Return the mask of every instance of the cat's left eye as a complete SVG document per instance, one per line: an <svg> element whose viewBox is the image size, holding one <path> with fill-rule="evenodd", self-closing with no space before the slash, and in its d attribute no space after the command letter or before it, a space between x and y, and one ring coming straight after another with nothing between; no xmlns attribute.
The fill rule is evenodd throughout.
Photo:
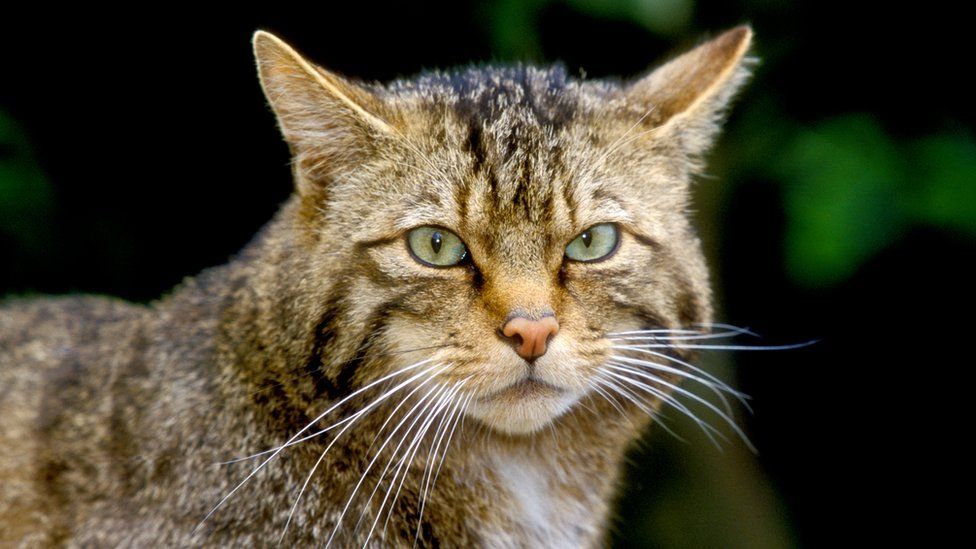
<svg viewBox="0 0 976 549"><path fill-rule="evenodd" d="M611 223L603 223L592 226L581 233L566 247L565 254L568 259L581 262L591 262L606 258L616 251L619 240L619 231L616 225Z"/></svg>
<svg viewBox="0 0 976 549"><path fill-rule="evenodd" d="M466 247L459 237L452 232L441 227L431 226L422 226L411 230L407 236L407 244L414 258L424 265L435 267L448 267L457 265L465 259L468 253Z"/></svg>

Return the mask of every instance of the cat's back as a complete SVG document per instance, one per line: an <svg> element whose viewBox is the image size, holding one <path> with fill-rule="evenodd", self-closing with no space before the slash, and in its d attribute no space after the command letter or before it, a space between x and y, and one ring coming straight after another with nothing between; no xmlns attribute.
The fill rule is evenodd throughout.
<svg viewBox="0 0 976 549"><path fill-rule="evenodd" d="M48 377L68 363L75 362L84 355L99 354L110 356L124 351L124 343L129 340L146 317L147 308L108 297L73 296L0 301L0 402L4 401L12 389L10 384L26 379Z"/></svg>
<svg viewBox="0 0 976 549"><path fill-rule="evenodd" d="M86 439L97 433L105 419L93 412L104 406L109 385L119 367L138 354L138 341L149 309L114 299L93 297L62 297L58 298L18 299L0 302L0 441L5 457L0 463L0 523L27 531L44 532L45 539L32 540L40 543L56 542L57 528L36 528L38 520L46 521L51 494L38 494L35 484L51 472L43 470L53 461L37 459L50 452L50 440L66 441L65 433L75 433L67 439ZM8 534L12 540L27 541L15 532L0 533L0 547Z"/></svg>
<svg viewBox="0 0 976 549"><path fill-rule="evenodd" d="M97 404L107 384L121 365L131 362L139 353L138 345L149 310L145 307L106 297L78 296L74 297L54 297L0 301L0 442L23 443L55 415L87 408ZM16 438L17 431L26 438Z"/></svg>

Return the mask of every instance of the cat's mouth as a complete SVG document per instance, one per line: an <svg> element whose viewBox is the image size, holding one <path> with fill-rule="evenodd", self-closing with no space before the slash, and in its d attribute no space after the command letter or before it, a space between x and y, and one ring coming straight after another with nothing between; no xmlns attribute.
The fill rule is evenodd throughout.
<svg viewBox="0 0 976 549"><path fill-rule="evenodd" d="M531 375L526 376L502 388L494 390L476 398L466 410L467 415L478 419L495 429L511 434L529 434L537 431L568 410L578 398L577 393L571 389L559 386Z"/></svg>
<svg viewBox="0 0 976 549"><path fill-rule="evenodd" d="M566 390L549 383L530 375L500 390L491 393L479 399L483 401L488 401L498 399L519 399L550 396L557 396L565 392Z"/></svg>

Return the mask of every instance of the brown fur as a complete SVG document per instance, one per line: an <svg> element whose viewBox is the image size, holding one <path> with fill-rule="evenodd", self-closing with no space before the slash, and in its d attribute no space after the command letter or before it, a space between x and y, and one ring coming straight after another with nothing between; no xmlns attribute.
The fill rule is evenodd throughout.
<svg viewBox="0 0 976 549"><path fill-rule="evenodd" d="M257 33L254 45L263 87L294 155L295 194L238 258L187 281L167 297L146 307L91 297L9 301L0 312L0 546L155 546L162 545L265 546L278 541L305 478L339 429L286 449L196 529L202 518L261 461L216 464L282 444L327 408L370 382L426 358L443 370L393 414L408 387L351 427L324 457L297 507L284 539L288 545L324 545L360 476L391 428L429 387L463 387L450 404L471 397L437 482L420 515L424 467L433 436L424 438L388 521L383 514L370 542L379 546L437 546L600 545L623 453L650 420L638 407L597 397L590 388L592 376L610 353L607 332L653 327L675 328L711 320L710 289L700 246L687 217L689 183L716 133L721 113L747 74L742 64L752 33L739 26L631 84L574 80L559 68L489 67L423 75L384 86L355 83L313 66L272 35ZM412 227L434 224L449 228L465 241L472 264L435 270L412 260L402 236ZM511 312L555 314L561 330L531 370L497 331ZM346 514L333 544L344 547L364 544L390 480L367 502L381 469L374 469ZM623 230L619 250L604 262L567 263L562 250L584 228L613 221ZM505 391L528 371L563 389L559 395ZM383 391L366 391L316 424L323 428L363 408ZM376 463L383 467L398 435Z"/></svg>

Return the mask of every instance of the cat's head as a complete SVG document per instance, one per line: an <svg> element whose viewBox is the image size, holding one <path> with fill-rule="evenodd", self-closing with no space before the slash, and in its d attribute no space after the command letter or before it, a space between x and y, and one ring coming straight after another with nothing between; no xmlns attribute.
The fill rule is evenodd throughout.
<svg viewBox="0 0 976 549"><path fill-rule="evenodd" d="M748 75L744 63L752 32L738 26L631 83L576 79L559 67L475 67L447 73L427 73L384 86L357 83L317 67L274 36L259 31L254 42L262 85L292 152L297 206L291 210L298 267L291 266L297 299L315 304L314 349L327 384L356 387L399 371L414 384L428 383L415 394L465 403L465 413L504 433L529 433L542 428L600 388L600 376L614 352L609 334L644 329L685 329L711 322L711 300L707 272L696 234L689 221L689 186L716 134L724 106Z"/></svg>

